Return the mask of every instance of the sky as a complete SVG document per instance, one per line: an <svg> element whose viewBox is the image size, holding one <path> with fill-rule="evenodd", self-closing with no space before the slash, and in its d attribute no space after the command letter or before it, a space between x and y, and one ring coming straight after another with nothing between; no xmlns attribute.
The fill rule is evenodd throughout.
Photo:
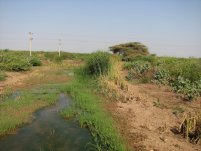
<svg viewBox="0 0 201 151"><path fill-rule="evenodd" d="M201 57L201 0L0 0L0 49L29 50L29 32L33 32L33 50L38 50L53 51L58 50L59 43L58 39L61 39L61 48L63 51L76 52L92 52L98 50L108 50L109 47L117 44L129 42L140 42L146 45L151 53L157 54L159 56L195 57Z"/></svg>

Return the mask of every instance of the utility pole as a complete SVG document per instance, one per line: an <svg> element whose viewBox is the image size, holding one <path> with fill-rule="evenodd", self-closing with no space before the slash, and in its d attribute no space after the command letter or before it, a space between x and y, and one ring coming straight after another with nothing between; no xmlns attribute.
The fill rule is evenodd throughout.
<svg viewBox="0 0 201 151"><path fill-rule="evenodd" d="M61 39L58 39L59 43L59 58L61 54L60 55L61 51Z"/></svg>
<svg viewBox="0 0 201 151"><path fill-rule="evenodd" d="M29 32L29 46L30 52L30 56L32 56L32 44L33 36L32 38L33 34L32 32Z"/></svg>

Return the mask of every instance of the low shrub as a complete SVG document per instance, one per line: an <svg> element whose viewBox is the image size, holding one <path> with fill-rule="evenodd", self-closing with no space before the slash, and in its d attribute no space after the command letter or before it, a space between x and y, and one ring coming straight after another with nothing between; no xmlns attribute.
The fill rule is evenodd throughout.
<svg viewBox="0 0 201 151"><path fill-rule="evenodd" d="M29 63L33 66L41 66L42 64L41 60L39 58L33 57L29 60Z"/></svg>
<svg viewBox="0 0 201 151"><path fill-rule="evenodd" d="M30 70L31 66L31 65L28 60L22 59L24 60L17 60L17 59L13 61L6 64L5 65L5 69L11 71L25 71Z"/></svg>
<svg viewBox="0 0 201 151"><path fill-rule="evenodd" d="M7 52L3 51L0 54L0 68L1 70L14 71L25 71L30 69L31 68L31 64L30 64L28 56L22 55L25 53L21 52L7 51L5 51Z"/></svg>

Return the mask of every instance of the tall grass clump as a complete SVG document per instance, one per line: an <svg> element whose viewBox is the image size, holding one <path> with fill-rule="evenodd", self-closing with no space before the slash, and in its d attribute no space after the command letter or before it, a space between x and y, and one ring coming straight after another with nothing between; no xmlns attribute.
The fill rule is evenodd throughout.
<svg viewBox="0 0 201 151"><path fill-rule="evenodd" d="M89 57L86 62L86 66L85 68L86 72L90 75L98 76L99 75L105 75L109 73L111 66L110 54L106 52L102 52L101 51L93 53L89 56Z"/></svg>

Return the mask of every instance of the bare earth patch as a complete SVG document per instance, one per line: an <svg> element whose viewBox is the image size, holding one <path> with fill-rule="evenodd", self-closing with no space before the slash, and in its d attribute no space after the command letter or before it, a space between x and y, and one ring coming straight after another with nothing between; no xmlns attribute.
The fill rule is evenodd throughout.
<svg viewBox="0 0 201 151"><path fill-rule="evenodd" d="M146 150L151 151L151 150L160 151L196 151L201 150L201 143L195 145L188 142L180 135L172 132L175 128L180 126L182 120L185 113L189 112L193 113L201 109L201 99L196 100L192 102L186 102L182 100L180 96L172 92L166 87L160 87L156 85L150 84L138 84L131 86L134 93L136 97L140 96L141 99L134 100L125 102L125 101L112 102L108 102L106 105L107 109L112 113L117 122L122 134L128 142L131 150L140 151Z"/></svg>

